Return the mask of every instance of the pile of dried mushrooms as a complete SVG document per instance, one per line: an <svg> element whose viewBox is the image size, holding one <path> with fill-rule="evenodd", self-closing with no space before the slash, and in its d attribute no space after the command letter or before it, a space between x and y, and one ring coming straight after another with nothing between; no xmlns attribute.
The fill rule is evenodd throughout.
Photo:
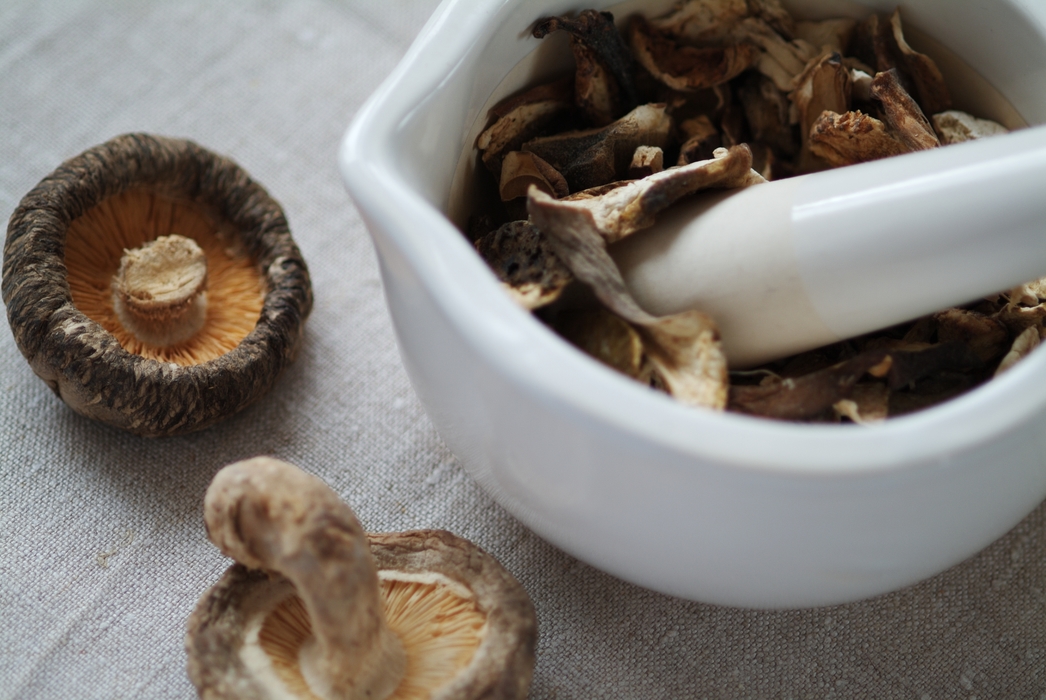
<svg viewBox="0 0 1046 700"><path fill-rule="evenodd" d="M1033 283L998 296L742 372L729 372L714 320L697 310L658 318L638 307L606 249L608 245L652 225L659 210L702 189L739 187L1004 133L1003 126L951 109L951 96L937 65L906 42L900 11L855 20L797 21L775 0L688 0L661 18L630 17L622 31L610 13L586 9L575 16L543 18L532 29L535 38L566 31L575 63L574 75L534 87L496 104L476 145L500 196L471 215L468 236L513 298L574 345L611 367L689 404L787 420L867 423L921 409L960 394L1003 371L1038 345L1044 329L1046 282Z"/></svg>

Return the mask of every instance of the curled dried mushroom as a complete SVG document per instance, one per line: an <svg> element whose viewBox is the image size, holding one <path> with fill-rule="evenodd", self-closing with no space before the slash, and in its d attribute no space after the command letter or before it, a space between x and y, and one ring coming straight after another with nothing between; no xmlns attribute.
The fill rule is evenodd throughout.
<svg viewBox="0 0 1046 700"><path fill-rule="evenodd" d="M337 698L368 700L423 698L453 700L526 698L533 667L537 623L532 603L520 584L490 556L469 542L444 531L430 530L366 535L351 509L321 480L283 461L261 457L227 466L216 475L205 496L204 515L209 538L226 554L237 561L202 598L187 622L188 673L202 698Z"/></svg>
<svg viewBox="0 0 1046 700"><path fill-rule="evenodd" d="M714 319L696 311L664 317L651 316L634 300L606 247L652 225L659 213L674 202L711 188L738 188L833 167L848 166L1006 132L1003 126L951 108L951 94L935 61L910 46L899 12L869 15L862 21L845 18L798 22L775 0L682 0L666 16L623 18L632 58L625 57L610 13L590 11L539 21L534 36L566 29L574 52L575 120L531 132L510 148L532 155L534 165L512 166L513 177L501 174L505 218L486 228L476 247L514 298L571 343L608 366L686 404L789 420L870 424L938 403L983 383L1032 351L1046 332L1046 282L1030 283L1005 294L742 372L728 372ZM494 108L488 133L502 128L504 109ZM522 93L515 103L526 103L548 86ZM629 114L616 95L635 95ZM485 161L494 151L479 143ZM526 190L526 214L517 203Z"/></svg>
<svg viewBox="0 0 1046 700"><path fill-rule="evenodd" d="M188 141L131 133L114 139L63 163L23 198L10 220L4 252L3 297L17 345L34 370L74 411L144 436L174 435L204 428L244 408L265 393L295 354L313 301L308 272L279 205L235 163Z"/></svg>

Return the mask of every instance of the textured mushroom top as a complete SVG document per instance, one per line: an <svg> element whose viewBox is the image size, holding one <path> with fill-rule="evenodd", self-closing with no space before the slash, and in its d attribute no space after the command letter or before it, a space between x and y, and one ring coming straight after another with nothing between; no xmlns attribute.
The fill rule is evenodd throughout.
<svg viewBox="0 0 1046 700"><path fill-rule="evenodd" d="M34 371L76 411L138 434L153 436L180 434L205 427L249 405L267 391L295 354L313 300L308 272L279 205L236 164L189 141L142 134L127 134L90 149L62 164L23 198L10 220L4 251L2 292L15 340ZM138 248L172 235L188 238L204 252L207 279L172 301L143 300L141 284L133 295L119 271ZM156 329L155 324L175 317L200 329ZM170 266L163 260L150 268L155 272Z"/></svg>

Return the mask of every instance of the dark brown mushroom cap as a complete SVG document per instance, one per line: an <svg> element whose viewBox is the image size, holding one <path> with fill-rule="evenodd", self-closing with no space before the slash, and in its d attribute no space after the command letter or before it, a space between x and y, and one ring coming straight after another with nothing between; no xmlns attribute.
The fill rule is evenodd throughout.
<svg viewBox="0 0 1046 700"><path fill-rule="evenodd" d="M526 698L532 676L537 632L535 609L524 588L493 557L468 541L442 530L420 530L400 533L369 533L367 537L379 572L390 571L409 577L436 574L465 587L473 594L476 607L486 615L485 632L468 665L451 683L432 691L431 700L513 700ZM246 666L241 653L249 631L247 608L273 609L295 591L292 583L280 574L234 564L201 599L189 619L186 640L189 676L202 698L268 698L267 680L256 678Z"/></svg>
<svg viewBox="0 0 1046 700"><path fill-rule="evenodd" d="M292 238L282 208L234 162L188 141L142 134L126 134L95 147L63 163L24 197L10 219L4 251L2 294L16 343L34 370L74 411L142 436L170 436L205 428L249 405L269 390L282 369L292 360L301 339L303 323L312 307L311 283L306 265ZM264 275L266 290L261 316L253 330L230 352L199 365L181 366L129 354L112 335L73 305L64 254L67 231L72 221L107 199L133 189L144 189L194 203L230 223L239 235L239 242Z"/></svg>

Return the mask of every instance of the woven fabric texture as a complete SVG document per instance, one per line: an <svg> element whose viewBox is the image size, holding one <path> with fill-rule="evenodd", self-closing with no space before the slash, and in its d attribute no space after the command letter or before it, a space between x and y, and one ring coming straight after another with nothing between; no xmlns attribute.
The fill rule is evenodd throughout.
<svg viewBox="0 0 1046 700"><path fill-rule="evenodd" d="M434 0L286 0L143 2L129 0L6 0L0 4L0 207L8 216L23 195L63 160L123 132L142 131L188 138L236 160L280 201L312 273L316 302L299 357L264 400L219 426L184 438L140 439L76 416L33 375L4 325L0 337L0 698L190 698L196 695L185 674L184 623L200 595L230 563L205 539L202 497L213 474L226 463L261 453L287 459L324 478L357 512L366 528L377 531L430 527L450 529L487 549L521 580L536 604L541 629L532 698L1046 698L1046 509L1040 507L1010 533L964 564L909 589L857 604L802 611L745 611L682 601L629 585L577 561L534 536L482 492L445 447L424 413L401 366L370 240L339 179L334 160L340 138L356 110L395 65L436 5Z"/></svg>

